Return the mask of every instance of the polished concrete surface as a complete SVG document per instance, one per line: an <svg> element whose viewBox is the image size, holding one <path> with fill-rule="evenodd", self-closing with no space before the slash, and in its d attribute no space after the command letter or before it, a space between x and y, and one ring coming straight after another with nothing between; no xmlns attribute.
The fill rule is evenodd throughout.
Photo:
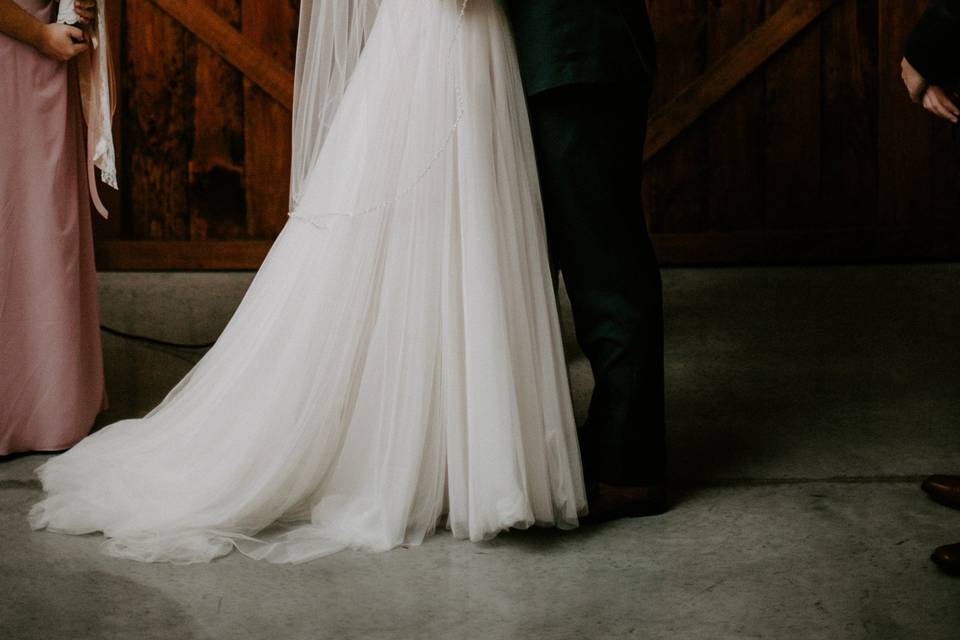
<svg viewBox="0 0 960 640"><path fill-rule="evenodd" d="M381 554L344 553L299 566L270 566L235 554L206 566L140 565L99 555L99 539L30 532L23 515L40 494L31 472L46 456L23 456L0 460L0 638L705 638L960 639L960 580L942 575L926 558L935 545L960 540L960 514L926 500L917 486L924 473L960 471L960 265L684 270L664 271L667 323L668 415L677 506L662 517L623 521L567 533L542 530L510 533L485 544L464 543L440 534L420 547ZM216 336L249 283L249 274L104 274L100 274L103 321L116 329L182 342L204 342ZM191 367L196 354L105 337L110 407L99 423L145 413ZM579 415L589 392L589 368L575 352L570 358Z"/></svg>

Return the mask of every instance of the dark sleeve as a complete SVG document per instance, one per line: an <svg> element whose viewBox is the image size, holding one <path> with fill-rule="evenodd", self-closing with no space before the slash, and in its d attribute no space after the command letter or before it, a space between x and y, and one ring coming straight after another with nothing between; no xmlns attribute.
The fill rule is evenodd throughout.
<svg viewBox="0 0 960 640"><path fill-rule="evenodd" d="M625 2L621 0L619 7L630 31L634 46L639 53L648 73L651 77L655 75L657 64L657 48L655 36L650 19L646 0Z"/></svg>
<svg viewBox="0 0 960 640"><path fill-rule="evenodd" d="M920 19L907 41L905 56L910 63L931 84L952 84L960 81L960 0L935 0Z"/></svg>

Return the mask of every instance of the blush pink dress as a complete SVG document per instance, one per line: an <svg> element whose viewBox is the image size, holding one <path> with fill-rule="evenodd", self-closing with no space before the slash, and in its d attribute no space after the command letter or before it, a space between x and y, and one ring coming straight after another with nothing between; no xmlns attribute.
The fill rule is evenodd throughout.
<svg viewBox="0 0 960 640"><path fill-rule="evenodd" d="M76 78L69 66L46 58L29 46L0 34L0 455L30 451L51 451L69 448L87 435L105 400L89 198L85 177L85 149ZM14 0L44 23L50 21L54 3L47 0Z"/></svg>

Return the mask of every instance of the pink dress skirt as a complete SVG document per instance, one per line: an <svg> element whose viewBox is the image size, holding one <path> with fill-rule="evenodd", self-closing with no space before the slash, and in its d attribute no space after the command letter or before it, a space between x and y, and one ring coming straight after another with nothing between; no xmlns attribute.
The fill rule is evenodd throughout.
<svg viewBox="0 0 960 640"><path fill-rule="evenodd" d="M29 46L0 34L0 455L30 451L51 451L67 449L87 435L105 399L90 208L85 178L84 141L76 78L70 66L48 59ZM50 21L54 3L47 0L14 0L44 23Z"/></svg>

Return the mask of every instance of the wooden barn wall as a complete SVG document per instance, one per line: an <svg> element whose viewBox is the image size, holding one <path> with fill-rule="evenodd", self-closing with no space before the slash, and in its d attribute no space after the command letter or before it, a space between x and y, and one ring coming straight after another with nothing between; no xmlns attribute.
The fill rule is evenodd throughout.
<svg viewBox="0 0 960 640"><path fill-rule="evenodd" d="M110 200L118 214L95 225L99 269L255 268L287 218L290 157L290 113L166 13L148 0L126 0L112 4L115 35L121 91L117 120L121 163L121 192ZM298 0L201 0L246 37L292 71L294 64L299 6Z"/></svg>
<svg viewBox="0 0 960 640"><path fill-rule="evenodd" d="M908 103L898 77L903 40L926 3L901 0L841 0L648 162L642 196L658 251L665 264L795 263L901 259L960 259L960 150L951 142L950 128ZM109 200L117 214L95 224L100 269L255 268L286 219L289 160L289 113L149 0L128 0L112 5L122 90L117 131L121 149L122 194ZM665 105L788 0L648 0L660 46L660 70L652 111ZM288 69L294 65L298 0L202 0Z"/></svg>

